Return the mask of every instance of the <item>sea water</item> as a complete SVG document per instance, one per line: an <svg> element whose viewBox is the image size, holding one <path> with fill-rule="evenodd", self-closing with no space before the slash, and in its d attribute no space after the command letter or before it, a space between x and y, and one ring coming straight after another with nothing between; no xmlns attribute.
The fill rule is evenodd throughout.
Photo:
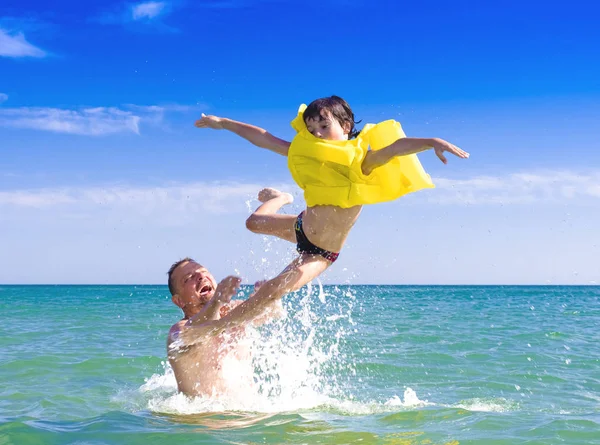
<svg viewBox="0 0 600 445"><path fill-rule="evenodd" d="M317 284L285 297L286 317L250 333L254 352L254 378L258 390L241 390L226 398L189 398L177 393L174 376L166 361L166 337L169 327L180 318L180 311L171 303L167 286L0 286L0 444L256 444L260 443L329 444L600 444L600 286L322 286ZM225 363L224 370L235 376L235 363ZM245 287L240 298L245 298L251 289Z"/></svg>

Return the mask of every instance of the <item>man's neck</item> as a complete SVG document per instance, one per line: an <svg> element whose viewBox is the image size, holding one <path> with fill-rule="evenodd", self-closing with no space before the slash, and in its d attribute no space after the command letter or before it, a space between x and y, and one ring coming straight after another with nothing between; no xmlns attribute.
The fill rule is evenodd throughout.
<svg viewBox="0 0 600 445"><path fill-rule="evenodd" d="M211 300L200 306L183 312L186 320L192 319L192 323L198 323L202 324L208 321L212 321L220 319L224 315L222 311L226 305L218 301Z"/></svg>
<svg viewBox="0 0 600 445"><path fill-rule="evenodd" d="M190 308L183 308L183 311L184 315L183 320L188 320L193 317L199 313L205 308L206 304L203 304L202 306Z"/></svg>

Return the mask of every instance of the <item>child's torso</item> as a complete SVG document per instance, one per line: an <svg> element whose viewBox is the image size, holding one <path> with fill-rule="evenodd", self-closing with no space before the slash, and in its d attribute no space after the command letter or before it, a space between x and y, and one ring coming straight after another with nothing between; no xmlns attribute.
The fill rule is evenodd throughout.
<svg viewBox="0 0 600 445"><path fill-rule="evenodd" d="M340 252L350 231L358 218L363 206L356 206L348 208L326 205L318 205L320 206L307 207L303 219L303 229L308 239L315 245L323 249L333 252Z"/></svg>

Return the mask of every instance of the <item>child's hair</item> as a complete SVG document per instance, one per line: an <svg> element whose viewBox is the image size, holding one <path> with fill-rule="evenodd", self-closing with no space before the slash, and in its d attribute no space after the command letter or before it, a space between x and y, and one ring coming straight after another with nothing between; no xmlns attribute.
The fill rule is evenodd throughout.
<svg viewBox="0 0 600 445"><path fill-rule="evenodd" d="M355 122L354 114L349 105L343 98L333 95L333 96L317 99L311 102L305 110L303 115L305 121L310 118L312 119L319 120L323 119L321 112L324 111L329 114L339 122L342 127L346 123L350 123L350 131L348 135L349 140L350 139L354 138L361 132L355 128L356 124L362 121Z"/></svg>

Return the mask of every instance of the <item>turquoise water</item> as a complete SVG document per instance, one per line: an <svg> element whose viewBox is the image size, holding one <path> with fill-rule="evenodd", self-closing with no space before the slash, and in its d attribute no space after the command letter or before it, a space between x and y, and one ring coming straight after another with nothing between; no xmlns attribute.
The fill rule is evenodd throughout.
<svg viewBox="0 0 600 445"><path fill-rule="evenodd" d="M170 303L166 286L0 286L0 444L255 444L259 443L326 444L600 444L600 287L422 286L391 286L313 287L285 298L288 317L256 333L256 379L262 394L225 400L189 399L176 394L174 378L165 362L165 336L170 325L179 319L179 310Z"/></svg>

